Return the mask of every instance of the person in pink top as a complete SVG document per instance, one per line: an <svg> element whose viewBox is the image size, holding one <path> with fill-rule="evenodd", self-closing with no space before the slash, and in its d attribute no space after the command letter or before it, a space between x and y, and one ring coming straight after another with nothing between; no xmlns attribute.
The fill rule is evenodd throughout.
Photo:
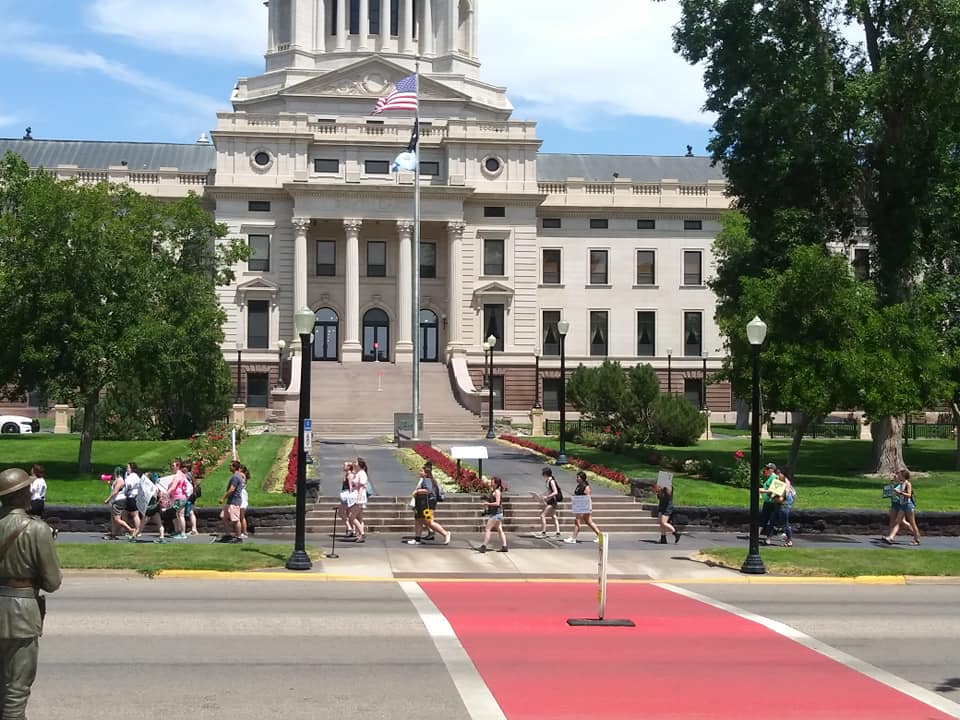
<svg viewBox="0 0 960 720"><path fill-rule="evenodd" d="M183 464L181 460L177 459L172 462L174 473L173 478L170 482L167 491L175 511L174 526L175 534L171 537L175 539L185 539L185 509L187 501L187 478L182 468Z"/></svg>

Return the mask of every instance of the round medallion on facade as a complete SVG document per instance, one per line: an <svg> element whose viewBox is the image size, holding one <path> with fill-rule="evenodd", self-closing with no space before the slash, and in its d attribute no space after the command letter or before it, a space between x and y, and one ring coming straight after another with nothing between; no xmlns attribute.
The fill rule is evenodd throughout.
<svg viewBox="0 0 960 720"><path fill-rule="evenodd" d="M266 172L271 168L274 162L274 156L270 151L263 149L257 149L252 155L250 159L250 163L253 169L257 172Z"/></svg>
<svg viewBox="0 0 960 720"><path fill-rule="evenodd" d="M502 159L496 156L488 156L482 160L482 173L488 178L496 178L502 173L504 165Z"/></svg>
<svg viewBox="0 0 960 720"><path fill-rule="evenodd" d="M369 94L380 95L388 87L389 83L384 76L376 72L371 72L364 77L363 82L363 87Z"/></svg>

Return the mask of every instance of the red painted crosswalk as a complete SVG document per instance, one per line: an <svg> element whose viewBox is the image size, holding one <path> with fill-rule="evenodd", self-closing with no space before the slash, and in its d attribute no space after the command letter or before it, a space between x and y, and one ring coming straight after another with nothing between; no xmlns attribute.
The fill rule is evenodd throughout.
<svg viewBox="0 0 960 720"><path fill-rule="evenodd" d="M509 720L661 719L668 720L742 720L749 717L771 717L780 720L946 720L950 716L755 623L696 600L647 584L611 584L608 593L608 616L634 619L636 628L568 627L566 618L595 616L596 588L585 584L511 583L421 583L422 587L448 621Z"/></svg>

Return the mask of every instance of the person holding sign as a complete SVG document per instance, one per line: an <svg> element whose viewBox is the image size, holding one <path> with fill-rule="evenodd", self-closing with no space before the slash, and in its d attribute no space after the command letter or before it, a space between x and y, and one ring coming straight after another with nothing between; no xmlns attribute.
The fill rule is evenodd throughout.
<svg viewBox="0 0 960 720"><path fill-rule="evenodd" d="M782 471L777 471L774 478L770 481L768 489L771 500L775 506L774 512L772 513L765 532L768 537L773 534L775 527L781 527L786 537L785 546L792 547L792 530L789 524L789 513L796 498L797 493L789 478ZM769 543L769 539L764 542Z"/></svg>
<svg viewBox="0 0 960 720"><path fill-rule="evenodd" d="M672 478L670 473L661 472L658 477L656 492L658 500L658 518L660 530L660 544L667 544L666 535L668 531L674 535L675 543L679 542L680 534L671 522L674 512Z"/></svg>
<svg viewBox="0 0 960 720"><path fill-rule="evenodd" d="M578 542L578 537L583 523L587 524L596 534L593 542L599 542L601 531L592 519L592 507L591 490L585 471L579 471L576 476L577 483L571 505L571 511L574 515L574 528L571 537L563 539L565 543L574 544Z"/></svg>

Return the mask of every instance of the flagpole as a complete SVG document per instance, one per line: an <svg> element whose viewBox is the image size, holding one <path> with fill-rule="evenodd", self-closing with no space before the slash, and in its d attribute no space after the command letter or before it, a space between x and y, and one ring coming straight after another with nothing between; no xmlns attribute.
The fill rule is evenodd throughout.
<svg viewBox="0 0 960 720"><path fill-rule="evenodd" d="M420 119L419 106L419 56L415 64L415 76L417 99L415 115L415 145L414 149L415 159L414 182L414 230L412 266L413 277L412 282L412 326L414 338L412 364L412 440L419 440L420 376L420 325L419 321L420 311L420 241L421 235L420 178L419 123Z"/></svg>

